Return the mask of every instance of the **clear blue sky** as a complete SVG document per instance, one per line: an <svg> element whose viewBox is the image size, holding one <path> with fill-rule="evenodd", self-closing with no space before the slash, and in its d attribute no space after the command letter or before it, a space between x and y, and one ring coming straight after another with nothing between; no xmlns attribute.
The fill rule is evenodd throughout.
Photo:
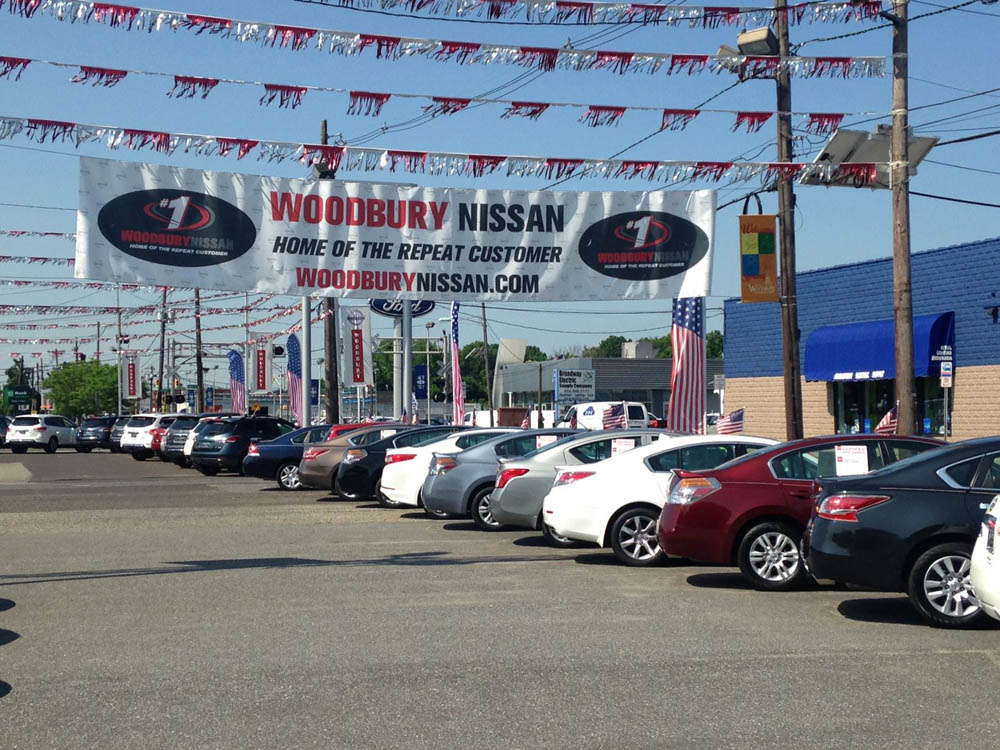
<svg viewBox="0 0 1000 750"><path fill-rule="evenodd" d="M731 76L620 76L603 71L522 76L523 69L506 66L461 66L424 60L381 61L369 54L350 59L309 50L295 52L185 32L149 34L55 22L43 16L28 21L0 12L0 54L71 63L283 83L471 97L520 77L520 88L508 90L508 98L687 108L731 84ZM69 83L74 71L32 64L18 82L0 80L4 114L193 133L314 141L323 118L350 143L381 125L401 124L420 114L421 101L390 100L378 120L346 116L347 96L310 92L299 109L261 108L258 89L220 85L207 99L176 100L165 97L170 80L131 76L111 89ZM713 53L721 43L733 43L737 28L564 26L532 27L399 18L285 0L205 3L159 0L156 7L254 20L375 33L559 47L570 37L578 47L644 51ZM364 145L424 150L605 158L658 127L656 113L628 113L616 128L589 128L575 122L578 110L551 110L536 121L499 119L502 106L489 105L413 127L390 129ZM1000 18L998 6L978 4L911 24L911 106L916 107L996 86L993 51ZM798 262L801 271L890 254L890 205L887 191L798 188ZM492 335L521 337L549 352L590 344L613 332L636 338L668 332L670 300L539 304L537 314L497 309L490 312ZM141 161L160 161L156 154L46 144L46 152L22 149L26 142L17 140L1 146L0 202L76 207L77 153ZM662 132L628 152L628 159L774 160L773 125L754 135L730 132L731 116L705 114L685 132ZM929 158L982 171L925 163L912 183L915 190L996 202L998 139L986 139L935 150ZM912 198L914 251L995 236L1000 211ZM800 111L889 111L890 80L798 80L793 81L793 109ZM952 138L1000 126L1000 99L994 94L912 113L916 132ZM738 293L736 221L739 205L719 213L709 328L721 328L720 299ZM74 231L73 212L0 207L0 228ZM883 55L891 48L888 28L849 39L804 45L802 55ZM177 153L165 161L186 167L303 176L301 165L205 158ZM113 295L83 290L46 291L0 288L4 302L113 304ZM731 109L773 110L775 89L767 80L741 84L708 106ZM426 184L533 189L545 186L545 180L493 177L420 177ZM0 239L0 254L72 254L67 242ZM802 25L792 29L793 43L865 28L859 23ZM652 189L657 184L580 179L563 184L562 189ZM56 278L62 273L49 267L2 265L0 275L9 278ZM54 347L0 345L0 362L6 367L11 349L30 352ZM740 195L753 185L721 186L720 203ZM998 107L922 128L925 123L990 106ZM149 293L125 295L124 305L153 301ZM936 9L937 5L913 1L911 16ZM810 144L802 142L800 160L811 160ZM0 331L0 337L31 337L32 333ZM765 211L775 210L774 195L764 196ZM341 172L342 178L381 179ZM579 41L597 33L601 41Z"/></svg>

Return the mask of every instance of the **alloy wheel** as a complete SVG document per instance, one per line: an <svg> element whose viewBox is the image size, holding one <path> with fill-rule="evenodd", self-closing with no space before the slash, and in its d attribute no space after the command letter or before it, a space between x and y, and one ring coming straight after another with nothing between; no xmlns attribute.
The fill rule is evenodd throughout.
<svg viewBox="0 0 1000 750"><path fill-rule="evenodd" d="M288 464L280 468L279 475L279 481L284 488L291 490L298 490L301 486L301 482L299 476L299 466L295 464Z"/></svg>
<svg viewBox="0 0 1000 750"><path fill-rule="evenodd" d="M773 531L759 535L753 542L749 551L749 561L756 575L767 581L774 582L783 582L791 580L798 572L800 564L800 557L795 541L784 533Z"/></svg>
<svg viewBox="0 0 1000 750"><path fill-rule="evenodd" d="M625 521L620 528L618 536L619 545L626 554L633 559L643 561L650 559L658 555L660 551L656 535L656 519L643 515L635 515Z"/></svg>
<svg viewBox="0 0 1000 750"><path fill-rule="evenodd" d="M478 498L476 511L481 521L488 526L497 526L501 525L493 518L490 507L491 493L484 493Z"/></svg>
<svg viewBox="0 0 1000 750"><path fill-rule="evenodd" d="M971 585L970 574L970 559L960 555L947 555L937 560L929 566L923 578L924 594L929 604L937 611L949 617L959 618L971 615L979 610L980 606Z"/></svg>

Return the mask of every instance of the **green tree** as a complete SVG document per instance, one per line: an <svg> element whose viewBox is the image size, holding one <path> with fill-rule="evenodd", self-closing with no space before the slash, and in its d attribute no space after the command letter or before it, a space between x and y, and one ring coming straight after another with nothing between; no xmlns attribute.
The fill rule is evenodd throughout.
<svg viewBox="0 0 1000 750"><path fill-rule="evenodd" d="M706 337L706 358L723 358L723 344L724 340L723 335L720 331L709 331Z"/></svg>
<svg viewBox="0 0 1000 750"><path fill-rule="evenodd" d="M549 358L547 354L537 347L533 345L528 345L525 354L525 362L530 362L547 361Z"/></svg>
<svg viewBox="0 0 1000 750"><path fill-rule="evenodd" d="M6 386L23 385L27 385L27 373L19 363L7 368L5 372L6 376Z"/></svg>
<svg viewBox="0 0 1000 750"><path fill-rule="evenodd" d="M394 343L401 346L401 342L394 342L390 340L381 340L373 352L373 361L376 389L382 392L391 392L393 380L393 357L392 352ZM438 375L441 364L441 347L440 342L431 339L430 344L431 355L429 381L432 397L441 391L438 385ZM424 352L426 339L414 338L414 352ZM426 365L426 355L414 353L413 358L413 365Z"/></svg>
<svg viewBox="0 0 1000 750"><path fill-rule="evenodd" d="M672 344L670 335L666 335L659 337L645 337L640 341L649 341L653 346L653 350L655 358L668 359L672 358Z"/></svg>
<svg viewBox="0 0 1000 750"><path fill-rule="evenodd" d="M113 412L117 404L117 371L114 366L101 364L93 360L66 363L53 370L45 380L44 385L47 389L56 411L65 416L73 418L92 413Z"/></svg>
<svg viewBox="0 0 1000 750"><path fill-rule="evenodd" d="M588 347L583 350L583 356L587 357L602 358L621 358L622 354L622 345L630 340L622 336L614 335L607 337L594 347Z"/></svg>

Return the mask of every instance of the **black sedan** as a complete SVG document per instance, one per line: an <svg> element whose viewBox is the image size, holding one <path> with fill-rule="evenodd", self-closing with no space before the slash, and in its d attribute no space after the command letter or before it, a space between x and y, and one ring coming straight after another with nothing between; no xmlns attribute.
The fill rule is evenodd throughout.
<svg viewBox="0 0 1000 750"><path fill-rule="evenodd" d="M953 627L976 625L988 620L976 601L969 578L970 558L987 504L1000 490L1000 437L971 440L930 450L865 475L820 480L816 506L802 544L811 574L819 579L829 579L883 590L905 592L921 615L934 626Z"/></svg>
<svg viewBox="0 0 1000 750"><path fill-rule="evenodd" d="M334 485L335 493L344 498L354 500L365 500L379 497L378 487L385 464L386 452L392 448L412 446L440 439L467 428L460 426L445 425L439 426L416 427L390 436L378 441L348 450L338 469Z"/></svg>
<svg viewBox="0 0 1000 750"><path fill-rule="evenodd" d="M299 429L271 440L251 444L242 466L244 475L276 481L281 490L297 490L302 488L299 476L299 466L306 445L324 442L332 425L320 425Z"/></svg>

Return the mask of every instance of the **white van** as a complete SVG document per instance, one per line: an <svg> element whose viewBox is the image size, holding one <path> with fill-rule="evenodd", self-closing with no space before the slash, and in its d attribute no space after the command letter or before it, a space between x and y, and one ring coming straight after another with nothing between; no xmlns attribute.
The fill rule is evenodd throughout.
<svg viewBox="0 0 1000 750"><path fill-rule="evenodd" d="M609 408L623 402L616 401L612 402L590 402L577 404L569 407L556 427L568 427L575 426L582 429L603 430L603 414ZM650 416L644 404L639 402L625 402L627 414L627 428L637 428L648 427Z"/></svg>
<svg viewBox="0 0 1000 750"><path fill-rule="evenodd" d="M492 426L490 422L490 410L473 410L465 413L463 420L465 426L487 427L494 426L499 426L499 416L496 410L493 411L494 421ZM553 410L542 410L543 428L552 428L555 415ZM529 409L530 423L532 428L537 428L537 409Z"/></svg>

